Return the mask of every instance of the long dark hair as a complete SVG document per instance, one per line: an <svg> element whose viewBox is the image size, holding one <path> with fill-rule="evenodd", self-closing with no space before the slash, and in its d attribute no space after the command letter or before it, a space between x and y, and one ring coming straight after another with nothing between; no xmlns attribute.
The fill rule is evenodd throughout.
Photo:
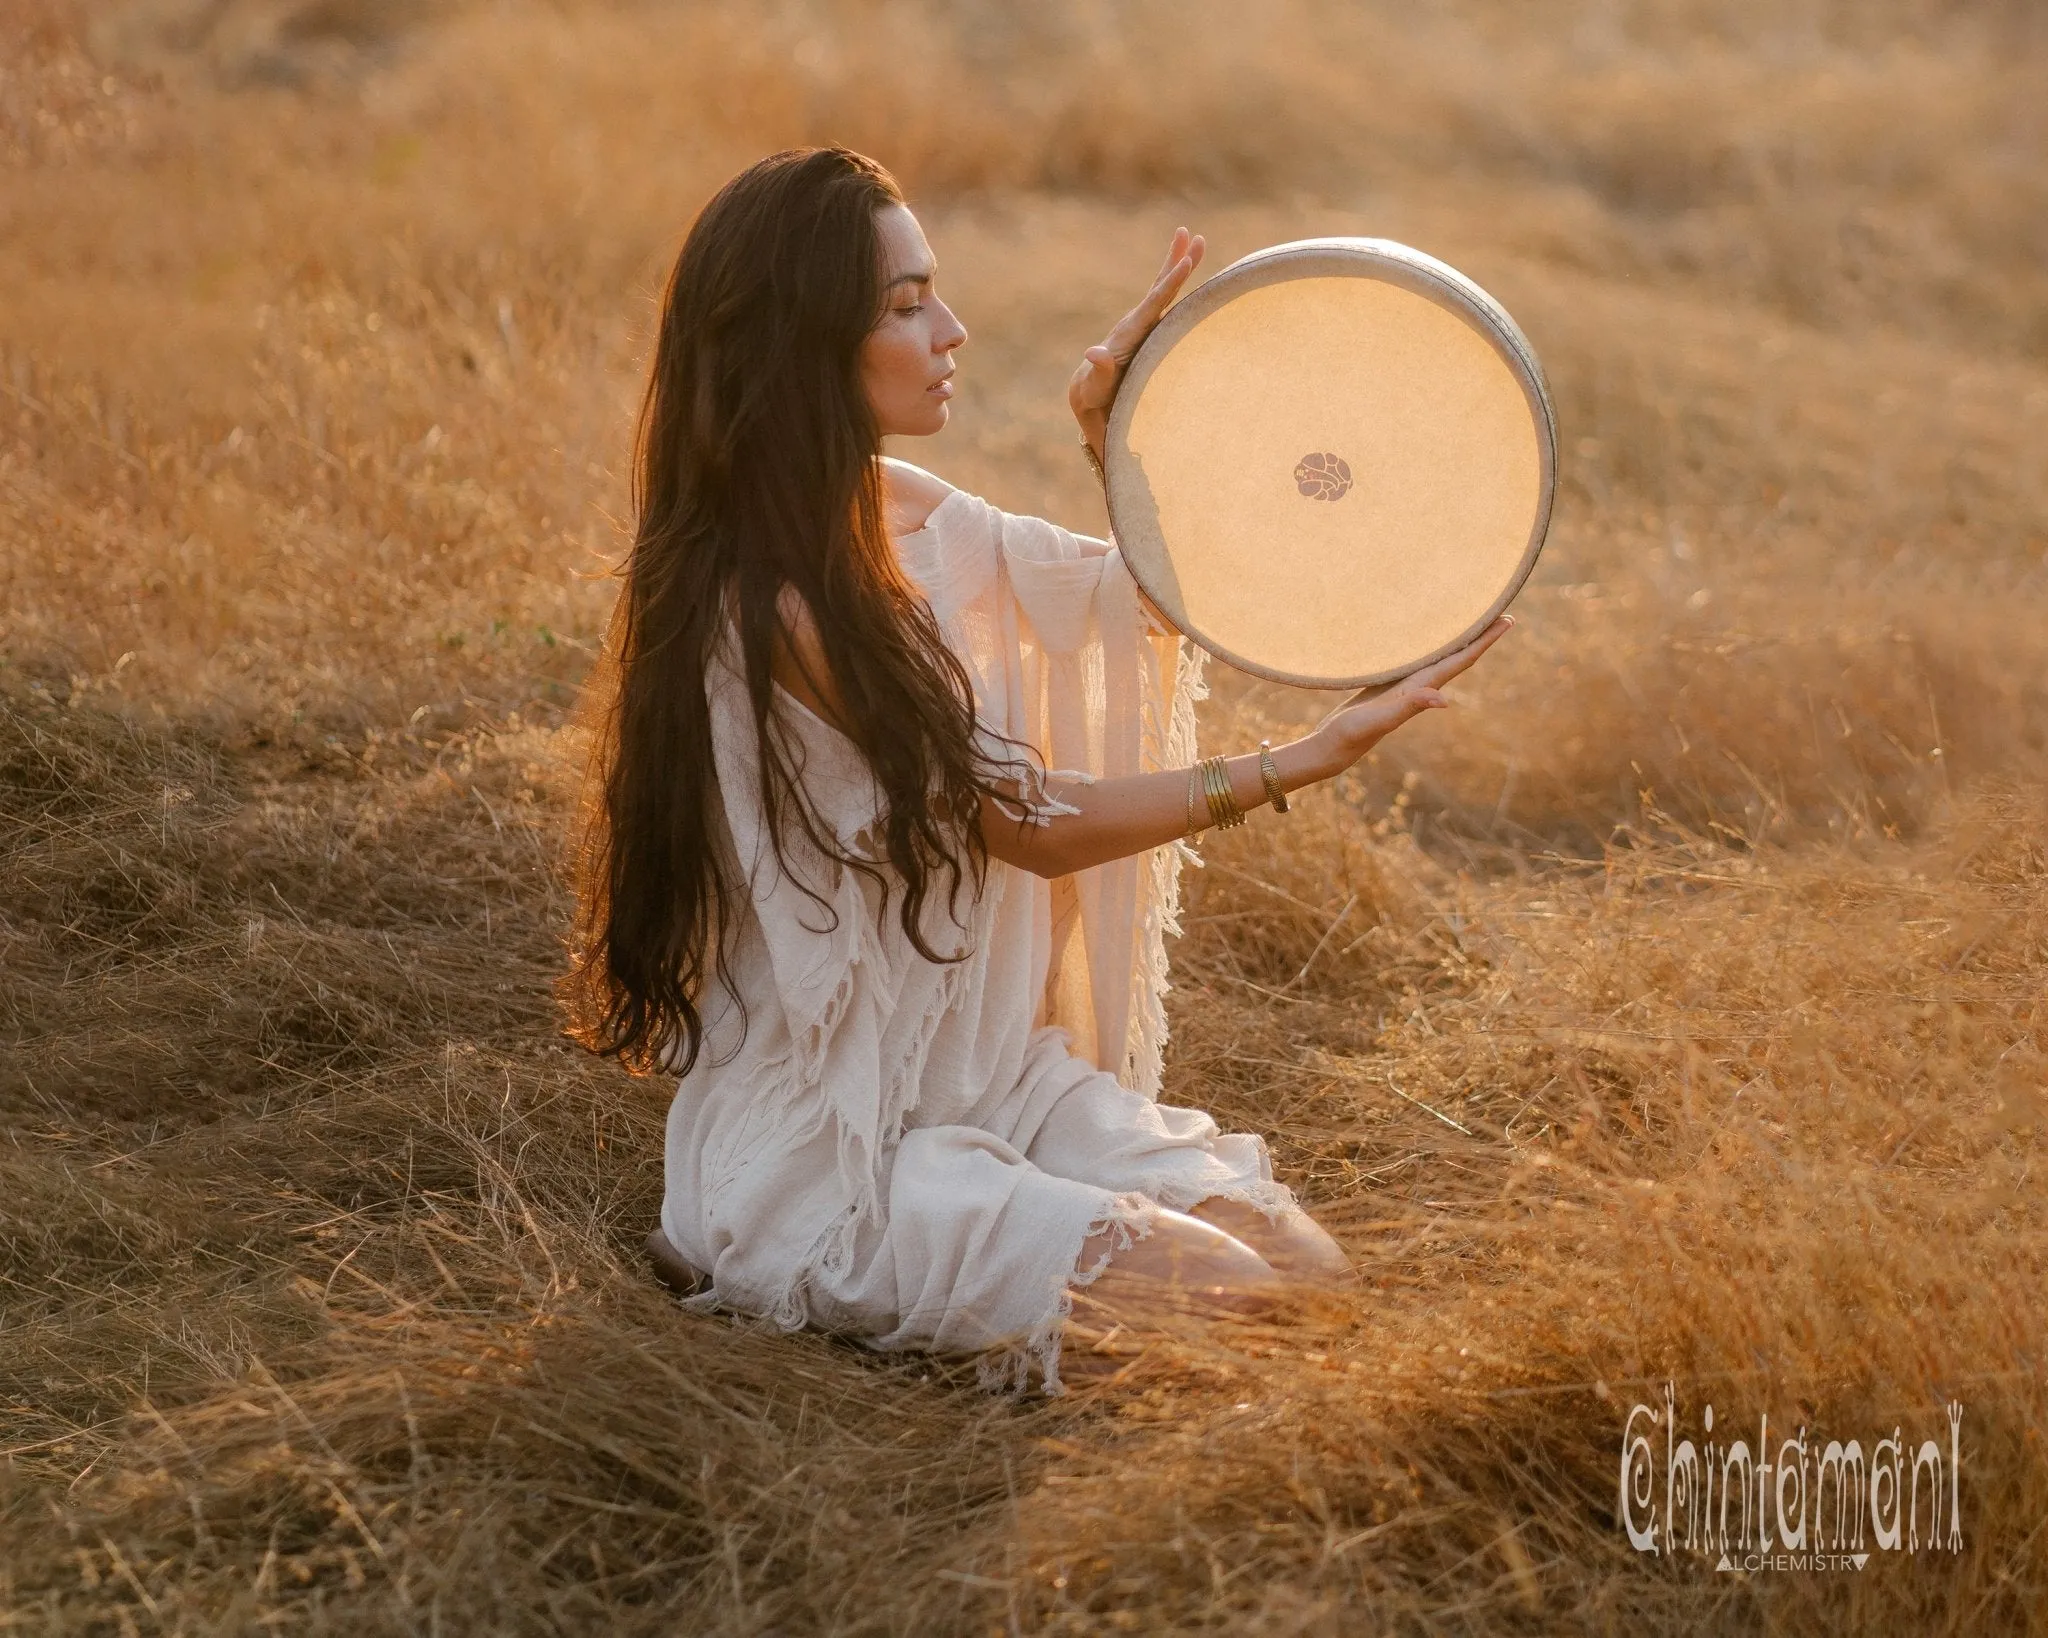
<svg viewBox="0 0 2048 1638"><path fill-rule="evenodd" d="M885 276L876 213L903 198L883 166L840 147L778 152L728 181L694 221L669 279L638 434L635 480L636 529L600 675L591 692L596 738L577 868L579 907L564 995L577 1040L638 1070L690 1069L703 1043L703 985L725 972L724 905L736 890L718 862L719 803L704 675L729 619L736 627L754 718L765 817L780 863L785 823L800 826L812 847L881 884L884 913L895 888L904 930L922 956L938 962L921 923L940 883L954 918L963 882L980 892L987 864L978 806L991 772L975 746L972 684L925 602L900 569L885 527L877 426L861 383L859 349L883 313ZM883 798L882 858L844 851L805 793L772 697L770 657L786 588L808 604L852 739L865 754Z"/></svg>

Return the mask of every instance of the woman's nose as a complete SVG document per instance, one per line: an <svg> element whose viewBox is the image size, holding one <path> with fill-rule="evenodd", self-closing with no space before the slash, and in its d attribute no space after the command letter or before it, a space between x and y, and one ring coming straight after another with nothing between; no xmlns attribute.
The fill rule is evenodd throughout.
<svg viewBox="0 0 2048 1638"><path fill-rule="evenodd" d="M943 308L944 321L935 333L934 342L936 351L949 352L964 344L969 334L950 308Z"/></svg>

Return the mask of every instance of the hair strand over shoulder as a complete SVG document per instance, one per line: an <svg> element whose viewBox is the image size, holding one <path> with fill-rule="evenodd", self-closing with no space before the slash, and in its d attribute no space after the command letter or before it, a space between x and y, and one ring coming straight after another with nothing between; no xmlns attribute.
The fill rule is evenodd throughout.
<svg viewBox="0 0 2048 1638"><path fill-rule="evenodd" d="M884 306L882 251L875 215L903 198L883 167L842 147L777 153L728 181L691 226L666 288L635 456L635 530L601 666L587 695L594 749L574 867L579 905L562 992L576 1040L637 1070L689 1071L703 1046L705 985L726 975L725 911L735 883L727 854L705 669L733 642L753 710L764 816L780 860L788 826L822 854L878 882L920 955L942 961L922 931L926 908L940 893L955 915L963 886L979 893L987 864L979 804L990 778L975 742L972 684L925 601L899 568L885 526L877 428L860 383L859 350ZM808 607L854 740L866 757L883 798L877 857L843 849L805 794L769 671L786 596Z"/></svg>

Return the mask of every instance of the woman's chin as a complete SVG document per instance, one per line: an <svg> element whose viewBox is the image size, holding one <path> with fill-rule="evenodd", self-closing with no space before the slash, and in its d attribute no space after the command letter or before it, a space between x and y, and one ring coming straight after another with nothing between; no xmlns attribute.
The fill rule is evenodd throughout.
<svg viewBox="0 0 2048 1638"><path fill-rule="evenodd" d="M890 435L912 437L931 436L943 430L949 424L950 406L943 401L935 401L921 407L919 414L904 417L887 429Z"/></svg>

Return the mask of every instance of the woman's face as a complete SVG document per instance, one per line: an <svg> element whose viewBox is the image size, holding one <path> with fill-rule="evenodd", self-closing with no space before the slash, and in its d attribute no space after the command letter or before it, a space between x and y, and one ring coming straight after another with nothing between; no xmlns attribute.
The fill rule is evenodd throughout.
<svg viewBox="0 0 2048 1638"><path fill-rule="evenodd" d="M876 214L884 261L885 292L883 317L861 345L861 374L870 407L883 435L925 436L938 432L948 423L954 351L968 335L935 291L936 264L918 222L907 207L892 204Z"/></svg>

